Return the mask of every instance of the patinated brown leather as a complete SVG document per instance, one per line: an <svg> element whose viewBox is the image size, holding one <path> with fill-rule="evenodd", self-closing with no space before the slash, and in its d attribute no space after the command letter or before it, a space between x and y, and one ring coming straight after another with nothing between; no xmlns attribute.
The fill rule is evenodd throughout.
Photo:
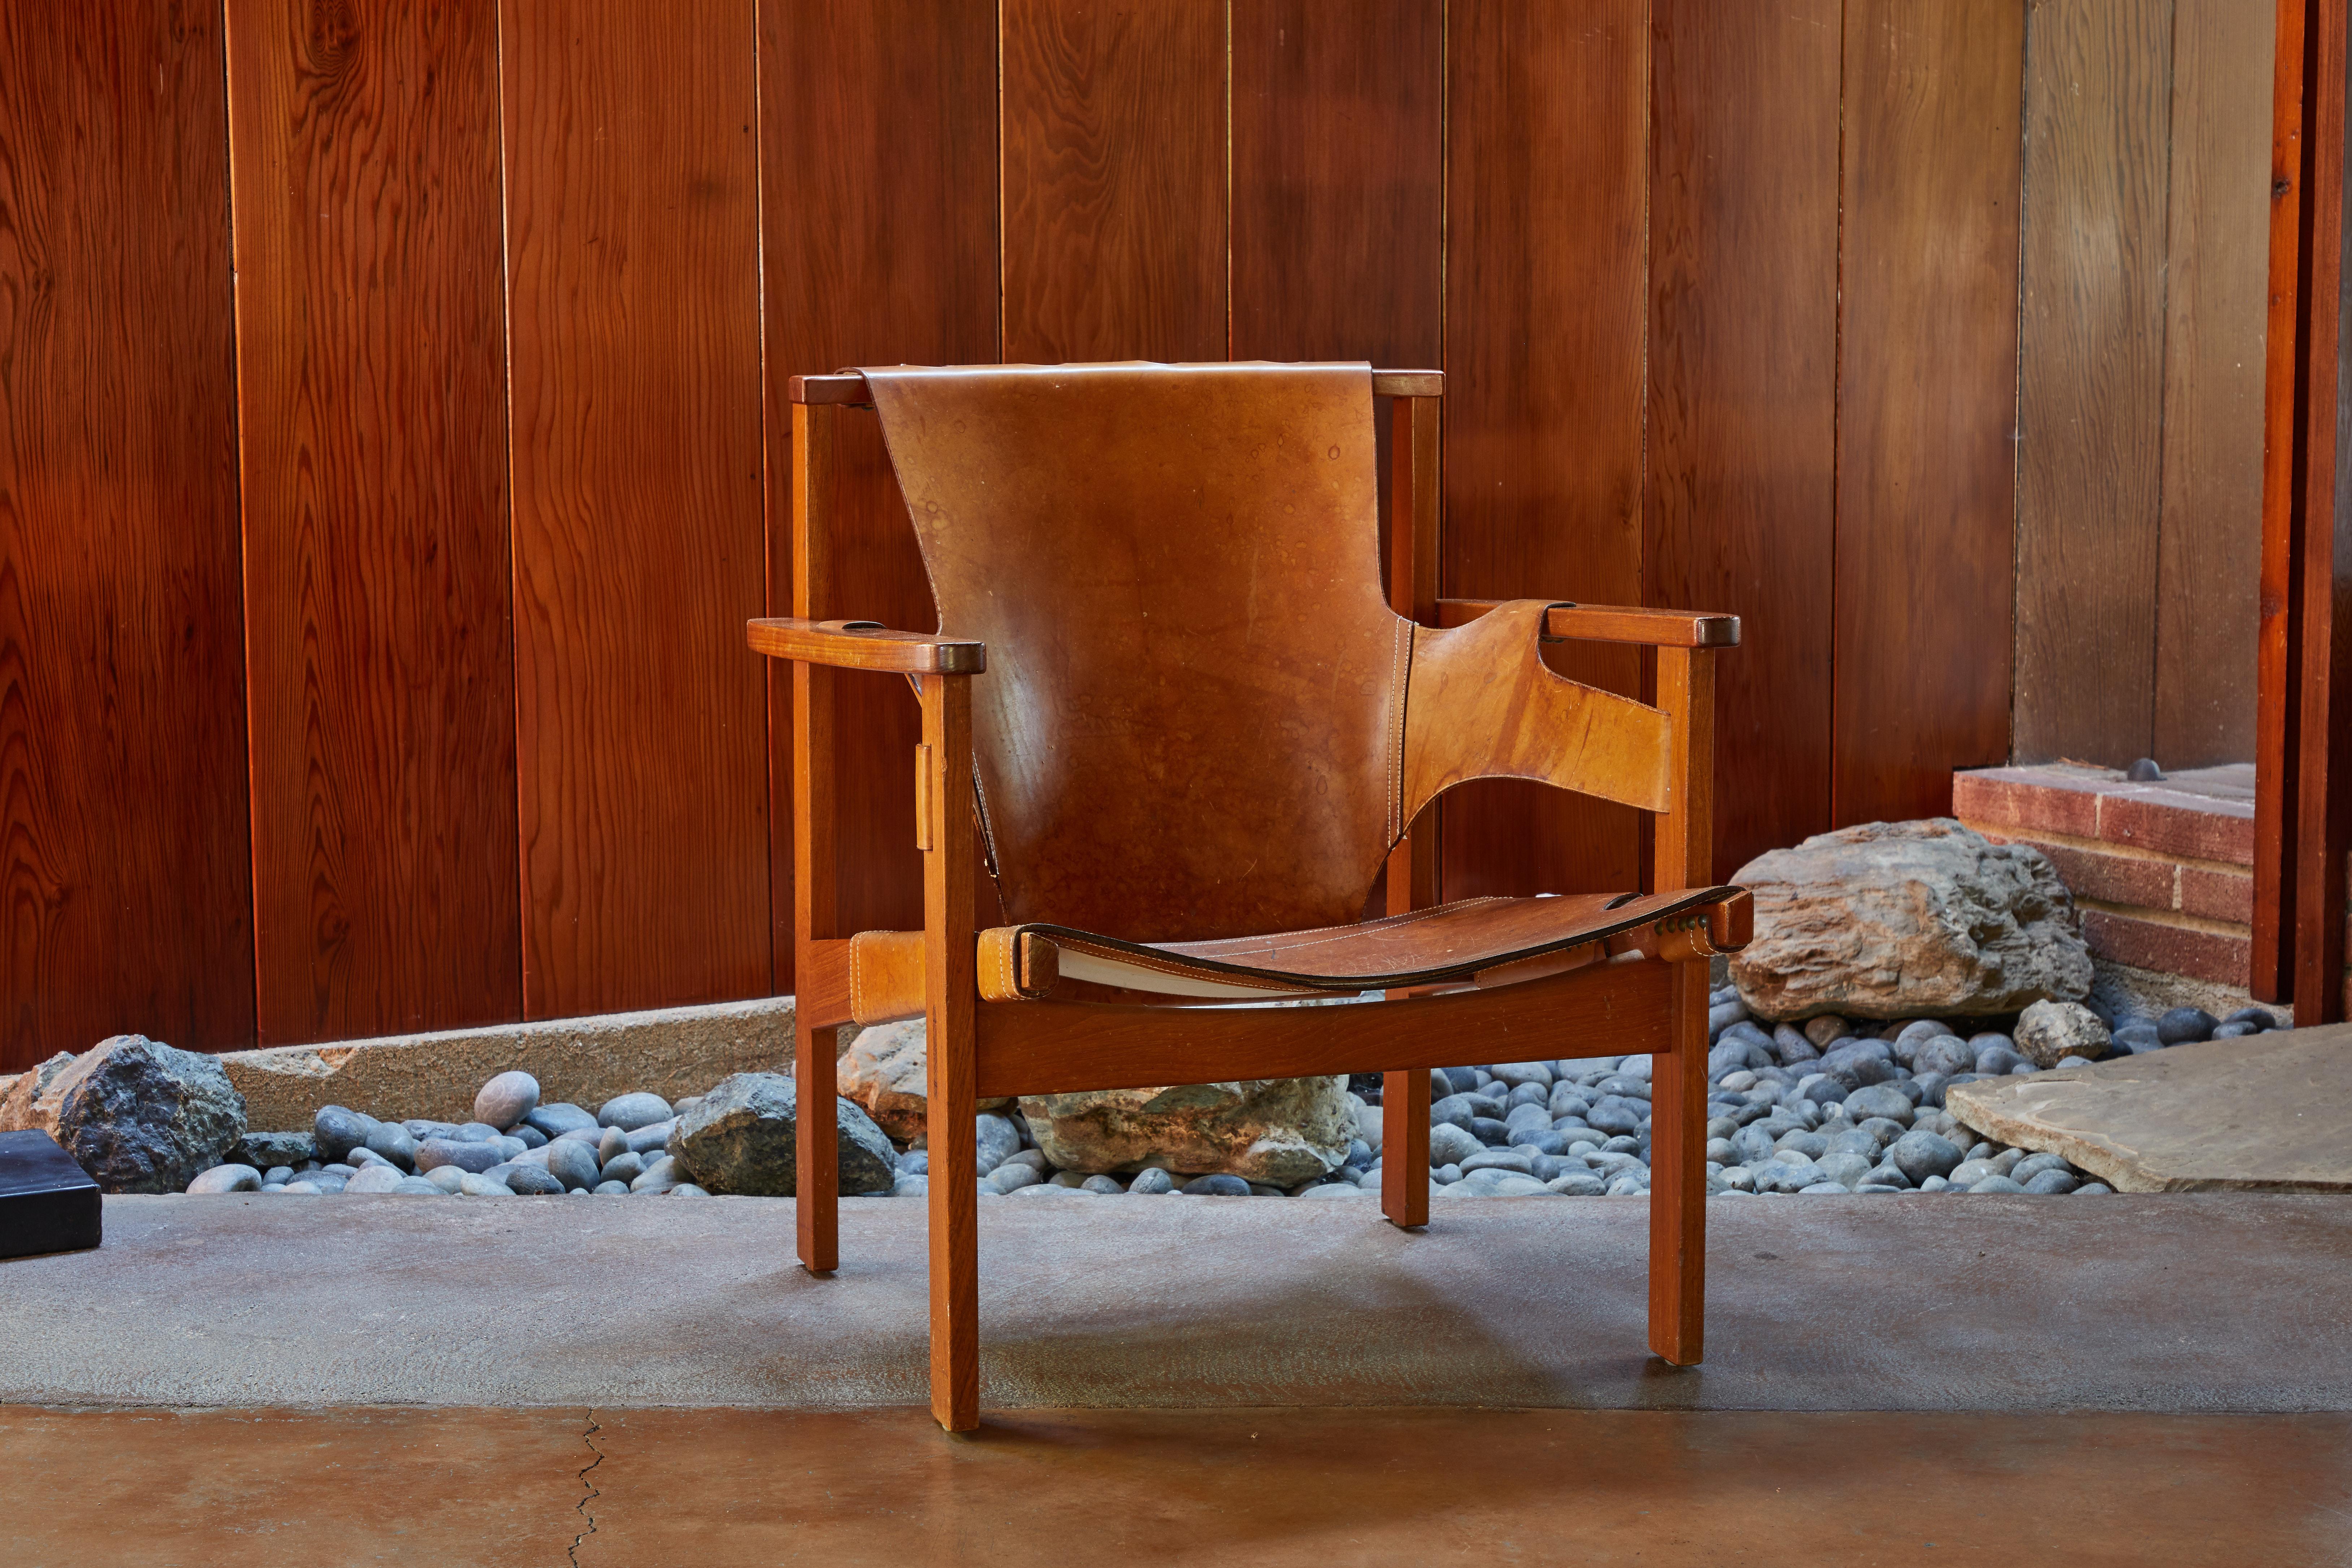
<svg viewBox="0 0 2352 1568"><path fill-rule="evenodd" d="M1374 432L1368 365L1126 365L865 371L939 604L942 632L986 644L988 673L973 679L976 771L1006 921L1043 921L1131 940L1177 941L1341 923L1359 912L1389 846L1400 836L1402 697L1412 629L1382 601L1377 552Z"/></svg>
<svg viewBox="0 0 2352 1568"><path fill-rule="evenodd" d="M1455 629L1415 628L1404 738L1403 817L1407 822L1444 790L1473 778L1527 777L1655 812L1671 805L1671 721L1657 709L1561 678L1541 663L1539 649L1549 604L1530 599L1504 604Z"/></svg>
<svg viewBox="0 0 2352 1568"><path fill-rule="evenodd" d="M1130 944L1055 924L1032 923L984 932L982 952L993 955L994 976L982 979L991 1000L1051 997L1073 980L1211 999L1244 1000L1255 995L1351 994L1364 991L1465 983L1496 984L1501 972L1562 957L1573 960L1508 975L1513 980L1628 952L1655 953L1671 942L1690 957L1746 945L1752 920L1752 901L1743 889L1721 887L1641 896L1592 894L1471 900L1362 923L1260 936L1177 943ZM1057 961L1049 972L1027 961L1034 945L1055 949Z"/></svg>
<svg viewBox="0 0 2352 1568"><path fill-rule="evenodd" d="M973 678L973 731L982 828L1008 925L1172 947L1345 925L1359 912L1387 853L1422 806L1454 784L1491 775L1532 778L1657 812L1671 805L1672 723L1661 710L1558 677L1538 658L1547 601L1503 603L1457 629L1422 628L1392 613L1381 596L1370 377L1368 365L1136 364L868 369L864 372L940 607L941 633L986 644L986 674ZM1365 926L1366 953L1414 938L1465 942L1481 968L1523 963L1560 913L1503 900L1524 940L1461 921ZM1363 986L1431 963L1399 962Z"/></svg>
<svg viewBox="0 0 2352 1568"><path fill-rule="evenodd" d="M1537 978L1634 952L1679 961L1746 946L1752 930L1752 900L1742 889L1715 888L1647 896L1576 895L1472 900L1356 925L1190 943L1134 944L1046 923L992 928L978 933L977 968L979 993L990 1002L1085 1000L1167 1005L1205 1005L1280 997L1353 994L1368 990L1469 984L1488 987ZM852 1007L856 1022L871 1025L922 1016L921 931L862 933L852 944Z"/></svg>
<svg viewBox="0 0 2352 1568"><path fill-rule="evenodd" d="M851 1018L859 1025L873 1025L922 1015L925 977L923 931L874 931L857 933L849 940L849 989Z"/></svg>

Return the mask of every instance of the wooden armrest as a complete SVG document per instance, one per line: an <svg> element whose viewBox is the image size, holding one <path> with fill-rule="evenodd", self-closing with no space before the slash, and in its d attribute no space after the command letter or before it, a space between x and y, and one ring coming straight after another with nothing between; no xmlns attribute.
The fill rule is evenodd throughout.
<svg viewBox="0 0 2352 1568"><path fill-rule="evenodd" d="M747 621L747 642L751 650L770 657L835 668L919 675L974 675L985 670L985 644L976 641L886 629L877 622L848 620L820 622L791 618L760 618Z"/></svg>
<svg viewBox="0 0 2352 1568"><path fill-rule="evenodd" d="M795 404L870 406L871 399L862 373L849 372L832 374L790 376L788 384L788 399ZM1443 395L1444 372L1431 370L1375 370L1371 373L1373 392L1376 396L1435 398Z"/></svg>
<svg viewBox="0 0 2352 1568"><path fill-rule="evenodd" d="M1543 635L1546 640L1591 640L1685 647L1725 647L1739 645L1741 626L1738 616L1678 610L1553 603L1547 612ZM1439 626L1450 627L1469 624L1507 601L1439 599Z"/></svg>

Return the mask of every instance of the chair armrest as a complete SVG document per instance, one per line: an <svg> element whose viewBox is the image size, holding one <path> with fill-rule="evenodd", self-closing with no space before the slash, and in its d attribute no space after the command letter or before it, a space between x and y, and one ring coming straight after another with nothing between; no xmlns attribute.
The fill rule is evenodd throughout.
<svg viewBox="0 0 2352 1568"><path fill-rule="evenodd" d="M747 645L754 651L769 657L834 668L919 675L974 675L985 670L985 649L982 642L886 629L877 622L848 620L819 622L792 618L759 618L747 621Z"/></svg>
<svg viewBox="0 0 2352 1568"><path fill-rule="evenodd" d="M1546 641L1589 640L1685 647L1727 647L1740 644L1740 622L1738 616L1687 611L1630 606L1588 605L1556 601L1548 607L1543 635ZM1444 599L1438 600L1439 625L1446 628L1465 625L1497 607L1504 601Z"/></svg>

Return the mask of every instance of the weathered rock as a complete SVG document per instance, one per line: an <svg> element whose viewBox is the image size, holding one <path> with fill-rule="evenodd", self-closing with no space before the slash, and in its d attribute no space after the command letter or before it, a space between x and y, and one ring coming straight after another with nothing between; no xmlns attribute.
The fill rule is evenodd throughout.
<svg viewBox="0 0 2352 1568"><path fill-rule="evenodd" d="M425 1175L441 1167L454 1167L463 1173L478 1174L503 1162L503 1152L498 1145L479 1142L435 1139L427 1139L419 1145L415 1163L418 1175Z"/></svg>
<svg viewBox="0 0 2352 1568"><path fill-rule="evenodd" d="M278 1166L299 1165L319 1158L314 1134L310 1131L247 1131L240 1137L231 1154L232 1161L250 1165L265 1172Z"/></svg>
<svg viewBox="0 0 2352 1568"><path fill-rule="evenodd" d="M633 1092L615 1097L603 1104L598 1112L598 1120L604 1125L627 1132L670 1119L673 1111L667 1101L658 1095L648 1092Z"/></svg>
<svg viewBox="0 0 2352 1568"><path fill-rule="evenodd" d="M548 1144L544 1152L545 1168L567 1188L592 1188L601 1181L601 1166L591 1146L576 1139L562 1138Z"/></svg>
<svg viewBox="0 0 2352 1568"><path fill-rule="evenodd" d="M860 1104L894 1141L904 1143L925 1132L928 1108L924 1020L919 1018L860 1029L849 1048L839 1057L836 1068L837 1093ZM1008 1098L989 1098L976 1101L978 1110L993 1110L1012 1104Z"/></svg>
<svg viewBox="0 0 2352 1568"><path fill-rule="evenodd" d="M794 1080L778 1073L737 1073L718 1083L680 1121L668 1148L681 1173L712 1193L794 1196L797 1101ZM848 1194L887 1193L894 1183L896 1156L887 1137L861 1106L835 1097L839 1191Z"/></svg>
<svg viewBox="0 0 2352 1568"><path fill-rule="evenodd" d="M593 1114L578 1106L564 1101L538 1105L524 1119L525 1124L534 1127L552 1138L572 1131L601 1129Z"/></svg>
<svg viewBox="0 0 2352 1568"><path fill-rule="evenodd" d="M1265 1184L1289 1187L1339 1167L1357 1134L1357 1118L1345 1077L1311 1078L1068 1093L1023 1099L1020 1108L1038 1145L1055 1167L1087 1173L1131 1172L1157 1163L1182 1171L1230 1174Z"/></svg>
<svg viewBox="0 0 2352 1568"><path fill-rule="evenodd" d="M41 1127L32 1110L35 1101L46 1093L50 1084L76 1061L73 1054L61 1051L11 1079L6 1096L0 1098L0 1131L48 1130Z"/></svg>
<svg viewBox="0 0 2352 1568"><path fill-rule="evenodd" d="M199 1173L186 1186L185 1191L192 1194L214 1194L258 1190L261 1173L249 1164L232 1163L215 1166Z"/></svg>
<svg viewBox="0 0 2352 1568"><path fill-rule="evenodd" d="M21 1076L0 1113L0 1131L45 1131L69 1152L103 1191L110 1193L179 1193L201 1173L226 1163L245 1131L245 1104L215 1057L180 1050L135 1034L110 1037L61 1067L55 1058Z"/></svg>
<svg viewBox="0 0 2352 1568"><path fill-rule="evenodd" d="M403 1183L411 1179L389 1163L380 1163L360 1171L346 1182L344 1192L351 1194L388 1194L399 1190Z"/></svg>
<svg viewBox="0 0 2352 1568"><path fill-rule="evenodd" d="M1924 1013L1977 1015L2015 1012L2041 998L2077 1000L2088 993L2094 973L2071 898L2046 856L2022 845L1996 845L1949 818L1896 824L1871 823L1810 838L1794 848L1772 851L1748 864L1733 879L1756 897L1756 940L1728 963L1744 1004L1760 1016L1792 1020L1827 1013L1888 1020Z"/></svg>
<svg viewBox="0 0 2352 1568"><path fill-rule="evenodd" d="M474 1119L500 1130L513 1127L537 1108L541 1091L535 1076L519 1069L509 1069L491 1077L478 1090L472 1105Z"/></svg>
<svg viewBox="0 0 2352 1568"><path fill-rule="evenodd" d="M2040 1068L2053 1068L2069 1055L2094 1061L2107 1054L2112 1040L2108 1026L2092 1010L2075 1002L2043 1000L2028 1006L2020 1016L2012 1037L2017 1052Z"/></svg>

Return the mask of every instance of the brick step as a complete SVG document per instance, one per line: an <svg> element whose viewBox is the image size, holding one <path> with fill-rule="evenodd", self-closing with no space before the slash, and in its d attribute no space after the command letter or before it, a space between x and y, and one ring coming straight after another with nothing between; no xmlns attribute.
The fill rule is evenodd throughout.
<svg viewBox="0 0 2352 1568"><path fill-rule="evenodd" d="M2185 772L2158 783L2134 784L2112 771L2065 763L1965 771L1954 776L1955 816L1995 841L2027 844L2048 855L2081 906L2084 938L2094 954L2120 963L2232 986L2244 986L2249 971L2252 886L2253 771L2248 763Z"/></svg>

